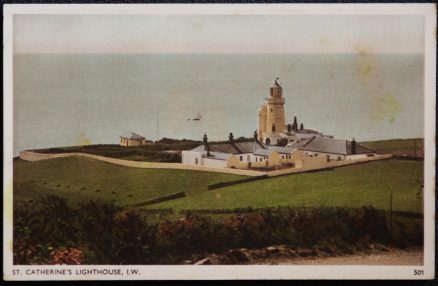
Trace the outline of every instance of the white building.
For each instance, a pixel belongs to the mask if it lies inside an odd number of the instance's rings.
[[[204,135],[204,144],[188,151],[182,151],[182,164],[196,165],[217,168],[238,168],[243,169],[252,168],[271,167],[280,164],[286,164],[291,161],[294,148],[274,146],[267,146],[258,141],[256,132],[252,140],[240,141],[235,141],[231,132],[228,142],[210,143],[208,141],[207,135]]]
[[[352,141],[347,140],[337,139],[326,137],[315,136],[307,139],[304,139],[297,143],[290,146],[291,148],[295,148],[301,150],[304,157],[316,157],[321,156],[325,157],[329,161],[336,161],[356,159],[372,156],[375,156],[374,151],[362,145],[357,143],[354,139],[354,137]]]
[[[241,142],[235,141],[231,132],[228,142],[214,143],[209,143],[206,135],[204,135],[204,144],[192,150],[182,152],[182,163],[186,164],[218,168],[239,168],[244,169],[253,168],[290,167],[301,168],[307,164],[313,166],[317,165],[323,167],[326,162],[356,159],[375,155],[374,151],[357,143],[354,139],[352,141],[336,139],[311,129],[305,129],[302,122],[299,128],[296,116],[293,123],[286,125],[285,120],[284,108],[285,100],[283,96],[283,90],[279,83],[277,78],[270,88],[270,96],[259,110],[259,127],[252,140]]]

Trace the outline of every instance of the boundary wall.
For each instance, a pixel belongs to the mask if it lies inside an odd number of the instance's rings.
[[[29,161],[36,161],[68,157],[84,157],[118,165],[129,167],[151,169],[171,169],[188,170],[226,173],[253,177],[266,175],[270,177],[312,171],[328,169],[344,166],[357,164],[374,161],[389,159],[393,158],[393,154],[383,155],[376,155],[372,157],[361,158],[348,160],[327,162],[324,166],[319,165],[300,168],[290,168],[272,171],[260,171],[225,168],[215,168],[177,163],[147,162],[133,161],[113,158],[90,154],[84,153],[70,153],[48,154],[40,153],[29,151],[22,151],[18,154],[22,160]]]

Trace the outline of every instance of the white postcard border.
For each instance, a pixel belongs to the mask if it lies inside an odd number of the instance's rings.
[[[4,201],[3,210],[4,230],[3,245],[4,249],[3,260],[4,264],[3,275],[4,280],[85,280],[118,279],[131,280],[146,279],[150,280],[187,279],[353,279],[432,279],[434,275],[435,182],[435,112],[436,37],[436,6],[432,4],[139,4],[111,4],[107,5],[81,4],[5,4],[4,9],[4,63],[3,67],[4,77],[3,89],[4,93],[4,131],[3,191]],[[272,265],[194,266],[161,265],[139,266],[92,265],[69,266],[62,265],[16,266],[12,264],[12,201],[13,107],[12,94],[13,88],[12,79],[13,31],[12,22],[14,14],[123,14],[138,15],[142,14],[159,15],[163,14],[182,15],[194,15],[201,14],[214,15],[227,14],[254,15],[258,14],[273,15],[365,15],[369,14],[380,15],[425,15],[425,156],[424,211],[425,239],[424,266],[346,266],[320,265],[316,266]],[[73,275],[13,275],[17,270],[23,273],[37,269],[48,270],[70,269]],[[77,270],[85,271],[86,268],[99,270],[118,269],[124,274],[115,276],[101,274],[91,275],[75,274]],[[424,270],[424,276],[414,276],[414,270]],[[140,274],[128,274],[129,270],[139,269]]]

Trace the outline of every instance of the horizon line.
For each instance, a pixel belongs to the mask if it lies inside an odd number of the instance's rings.
[[[355,52],[13,52],[12,55],[117,55],[183,55],[290,55],[294,54],[301,55],[309,55],[316,54],[321,55],[350,54],[354,55],[358,54],[371,55],[391,55],[389,54],[398,55],[425,55],[424,51],[418,52],[378,52],[359,51]]]

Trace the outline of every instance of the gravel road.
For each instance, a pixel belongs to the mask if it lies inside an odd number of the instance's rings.
[[[344,256],[330,257],[319,258],[315,257],[311,258],[280,258],[270,259],[267,261],[258,261],[257,264],[272,264],[283,265],[287,264],[302,265],[423,265],[423,253],[422,249],[411,249],[407,250],[391,249],[389,251],[378,253],[371,253],[356,254]]]

